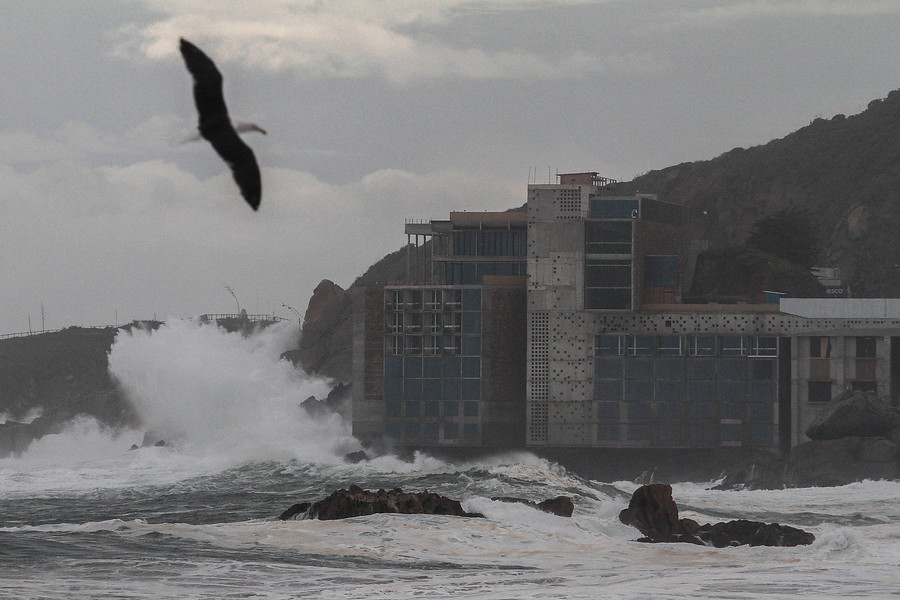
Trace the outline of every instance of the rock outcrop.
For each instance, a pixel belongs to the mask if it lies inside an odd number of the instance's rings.
[[[713,524],[700,525],[692,519],[679,518],[677,505],[672,497],[671,485],[665,484],[651,484],[639,488],[635,491],[627,508],[620,512],[619,518],[624,524],[636,527],[645,537],[637,540],[643,542],[679,542],[713,546],[718,548],[743,545],[758,546],[794,546],[811,544],[815,539],[814,535],[797,528],[776,524],[769,524],[741,519]]]
[[[571,497],[565,496],[559,496],[557,497],[539,502],[535,502],[515,497],[492,497],[490,500],[511,503],[518,503],[552,514],[563,517],[571,517],[574,511],[574,503]]]
[[[369,491],[352,484],[348,489],[339,489],[326,498],[313,503],[301,503],[293,505],[280,515],[281,521],[297,517],[324,520],[332,520],[371,515],[378,513],[423,514],[445,515],[467,517],[484,517],[478,513],[469,513],[462,509],[460,502],[428,491],[416,492],[405,492],[401,489]]]
[[[832,440],[850,437],[891,437],[893,431],[900,429],[900,409],[891,406],[888,400],[867,392],[848,390],[833,399],[822,414],[807,428],[806,435],[812,440]]]
[[[350,295],[341,287],[327,279],[320,282],[309,301],[303,323],[299,349],[288,358],[296,358],[308,373],[322,375],[336,379],[342,382],[349,382],[351,378],[351,355],[352,343],[351,302]]]

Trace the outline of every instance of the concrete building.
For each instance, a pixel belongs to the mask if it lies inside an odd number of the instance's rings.
[[[560,174],[558,184],[528,185],[527,212],[487,213],[451,213],[449,220],[407,224],[409,259],[406,281],[369,291],[356,321],[355,371],[353,433],[364,442],[416,447],[569,449],[664,448],[693,450],[786,448],[807,441],[803,432],[830,399],[847,388],[872,391],[897,401],[900,388],[900,300],[794,299],[771,293],[767,304],[682,304],[692,266],[681,206],[644,194],[618,195],[615,181],[590,173]]]
[[[409,447],[471,447],[520,448],[524,446],[525,329],[526,216],[524,212],[484,213],[451,213],[449,220],[407,224],[408,258],[407,281],[393,283],[367,293],[362,319],[357,319],[354,365],[360,365],[353,380],[363,382],[353,399],[353,435],[367,442]]]

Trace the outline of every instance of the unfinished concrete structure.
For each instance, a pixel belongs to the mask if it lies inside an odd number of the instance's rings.
[[[452,213],[447,221],[407,224],[409,259],[406,281],[369,291],[355,318],[353,432],[365,443],[383,442],[413,448],[530,448],[535,450],[668,448],[689,450],[784,448],[806,441],[804,431],[828,401],[845,389],[869,390],[897,401],[900,388],[900,300],[794,299],[768,294],[775,304],[682,304],[690,267],[681,206],[646,195],[618,195],[616,182],[593,173],[560,174],[558,184],[528,185],[527,212]]]
[[[355,363],[360,365],[353,380],[363,382],[354,397],[353,418],[354,434],[363,441],[409,447],[471,447],[521,448],[524,444],[525,328],[525,212],[451,213],[449,220],[407,224],[408,258],[407,281],[389,284],[366,294],[363,317],[357,320]]]

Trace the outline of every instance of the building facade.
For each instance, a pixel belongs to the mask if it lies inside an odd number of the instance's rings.
[[[353,422],[354,434],[366,443],[380,440],[406,447],[659,448],[710,450],[718,448],[783,449],[806,441],[805,430],[832,398],[848,388],[869,391],[897,400],[900,383],[900,300],[794,299],[771,294],[772,304],[683,304],[691,264],[681,207],[644,194],[618,195],[615,182],[592,173],[560,174],[558,184],[528,185],[527,213],[452,213],[449,220],[407,225],[410,257],[407,280],[369,291],[357,320],[355,362]]]
[[[409,242],[407,281],[393,283],[367,293],[363,319],[358,324],[356,337],[366,340],[356,348],[355,364],[366,365],[353,380],[364,382],[354,397],[354,435],[365,441],[410,447],[474,447],[521,448],[524,444],[525,329],[521,326],[525,319],[526,221],[524,212],[497,213],[451,213],[449,220],[406,224]]]

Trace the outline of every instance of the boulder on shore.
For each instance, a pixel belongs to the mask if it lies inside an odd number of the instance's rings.
[[[873,393],[854,390],[848,390],[831,400],[824,411],[806,430],[806,435],[812,440],[830,440],[851,437],[890,437],[892,430],[900,428],[900,409],[891,406],[887,398],[879,398]]]
[[[280,515],[281,521],[296,517],[324,520],[331,520],[370,515],[378,513],[423,514],[430,514],[469,517],[484,517],[479,513],[468,513],[462,509],[460,502],[428,491],[416,492],[405,492],[399,488],[387,491],[381,489],[375,492],[364,490],[354,484],[347,489],[339,489],[326,498],[313,503],[305,503],[295,504]]]
[[[713,524],[700,525],[692,519],[679,518],[677,506],[673,499],[671,486],[667,484],[652,484],[642,486],[635,491],[627,508],[620,512],[619,518],[624,524],[636,527],[645,536],[637,541],[644,542],[681,542],[712,546],[719,548],[739,545],[762,546],[793,546],[810,544],[816,539],[813,534],[794,527],[744,520],[737,520]]]

